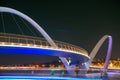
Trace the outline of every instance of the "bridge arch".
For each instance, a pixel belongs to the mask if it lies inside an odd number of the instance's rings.
[[[52,39],[45,31],[41,26],[36,23],[33,19],[19,11],[11,8],[5,7],[0,7],[0,12],[4,12],[14,14],[20,17],[21,17],[27,21],[32,25],[33,25],[33,27],[37,29],[39,32],[40,33],[41,33],[43,37],[47,40],[52,47],[57,48],[57,46]],[[59,57],[62,62],[70,75],[71,74],[73,73],[70,71],[69,70],[69,63],[66,58],[60,57]]]
[[[89,68],[90,65],[97,53],[100,48],[107,38],[108,38],[108,42],[109,40],[108,45],[107,53],[104,66],[103,70],[104,69],[105,71],[108,67],[109,60],[111,55],[112,45],[112,36],[108,35],[106,35],[102,37],[98,42],[91,52],[89,56],[90,58],[90,60],[86,63],[86,67]]]

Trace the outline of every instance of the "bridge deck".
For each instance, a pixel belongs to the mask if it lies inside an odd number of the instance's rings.
[[[41,47],[48,48],[46,47],[52,48],[52,46],[50,46],[50,45],[44,38],[34,37],[22,35],[18,35],[17,33],[17,35],[15,34],[1,33],[0,34],[0,44],[9,44],[18,45],[31,46],[29,45],[34,46]],[[88,52],[84,49],[80,47],[67,43],[59,41],[54,40],[54,41],[60,50],[61,49],[73,51],[84,54],[84,55],[88,55]]]
[[[12,54],[16,53],[19,54],[32,54],[45,55],[56,56],[68,58],[72,58],[73,61],[80,60],[78,61],[86,62],[89,58],[88,54],[86,53],[88,52],[83,49],[79,47],[75,46],[71,44],[65,43],[66,42],[55,41],[55,42],[58,47],[59,48],[54,48],[50,46],[48,42],[44,39],[42,38],[34,37],[19,35],[10,34],[4,33],[5,34],[1,33],[0,34],[0,53],[3,54],[1,53],[5,54],[3,53]]]

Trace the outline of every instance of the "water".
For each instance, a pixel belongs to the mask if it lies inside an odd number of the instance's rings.
[[[48,77],[34,76],[0,76],[0,80],[90,80],[92,79],[90,78],[80,78],[66,77]],[[93,79],[91,80],[103,80],[99,78],[95,78]]]
[[[120,72],[117,70],[112,71],[107,73],[107,75],[101,76],[101,73],[97,72],[90,72],[85,75],[74,75],[76,74],[72,75],[66,74],[65,70],[63,75],[63,73],[62,72],[64,71],[59,71],[58,69],[58,71],[54,71],[54,75],[53,73],[50,72],[52,71],[47,70],[43,71],[45,70],[34,70],[34,73],[33,70],[24,70],[26,71],[22,70],[18,70],[12,71],[14,70],[10,71],[12,70],[7,71],[9,70],[2,70],[4,71],[0,71],[0,80],[120,80]]]

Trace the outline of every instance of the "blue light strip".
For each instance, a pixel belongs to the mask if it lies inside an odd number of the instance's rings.
[[[90,79],[99,80],[103,80],[99,78],[94,78],[96,79],[92,78],[78,78],[64,77],[51,77],[45,76],[47,77],[34,76],[0,76],[0,80],[4,80],[2,79],[7,80],[17,80],[15,79],[20,80],[27,80],[25,79],[30,80],[36,79],[39,80],[37,79],[41,80],[39,79],[44,80],[52,80],[50,79],[55,80],[92,80]]]
[[[54,49],[48,48],[47,49],[45,48],[32,47],[26,46],[22,46],[8,45],[0,45],[0,54],[30,54],[41,55],[56,56],[69,58],[70,57],[74,59],[80,59],[82,60],[80,61],[84,60],[82,61],[85,62],[90,59],[89,58],[89,57],[86,56],[82,54],[78,54],[74,52],[72,52],[61,50]],[[81,59],[82,57],[85,59]]]

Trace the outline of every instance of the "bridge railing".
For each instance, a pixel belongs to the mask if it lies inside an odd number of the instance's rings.
[[[18,35],[17,33],[17,35],[15,34],[1,33],[0,34],[0,44],[4,44],[5,45],[6,44],[7,45],[11,44],[9,45],[15,45],[30,46],[41,47],[48,48],[52,48],[52,47],[44,38],[34,37],[22,35]],[[79,47],[71,44],[59,41],[54,40],[54,41],[58,47],[58,49],[60,49],[72,51],[80,53],[87,55],[88,55],[87,51],[82,48]]]

